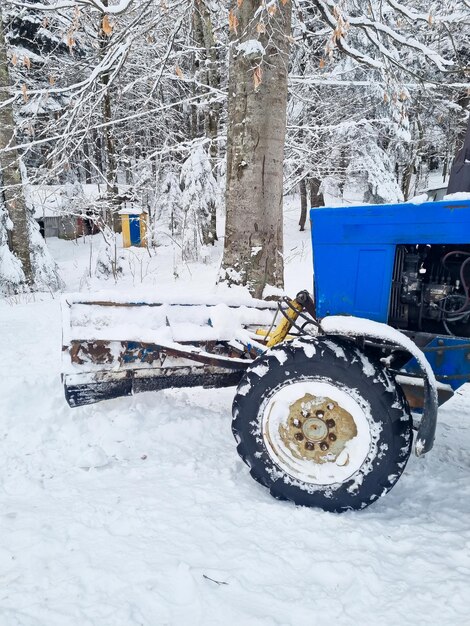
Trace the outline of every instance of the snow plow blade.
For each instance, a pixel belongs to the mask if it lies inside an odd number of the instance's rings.
[[[145,391],[152,391],[175,387],[218,387],[236,385],[247,367],[259,352],[255,331],[270,328],[277,308],[275,303],[247,299],[246,302],[218,301],[200,302],[128,301],[105,297],[88,299],[81,294],[76,296],[65,296],[62,301],[63,328],[62,373],[66,399],[70,406],[75,407]]]

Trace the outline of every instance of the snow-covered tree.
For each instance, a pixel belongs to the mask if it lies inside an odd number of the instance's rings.
[[[367,203],[374,204],[395,203],[404,199],[396,178],[393,163],[383,148],[372,125],[365,120],[361,122],[351,124],[345,123],[336,129],[337,143],[330,155],[331,171],[334,171],[333,163],[344,161],[345,167],[341,177],[333,175],[325,177],[322,185],[324,194],[328,196],[330,202],[342,204],[360,204]]]
[[[4,282],[0,289],[7,292],[18,291],[27,287],[34,287],[42,289],[57,290],[61,285],[53,259],[49,254],[39,233],[39,228],[34,219],[34,212],[27,207],[23,189],[25,182],[26,171],[22,164],[16,144],[16,133],[11,84],[8,66],[9,62],[5,35],[0,9],[0,199],[2,215],[0,219],[0,240],[2,248],[2,265],[0,269],[0,283]],[[9,254],[6,249],[7,245],[9,249]]]
[[[207,229],[207,210],[211,211],[210,233],[216,236],[215,209],[222,209],[223,199],[199,207],[195,220],[179,187],[183,163],[186,177],[197,146],[204,144],[214,180],[221,181],[226,156],[227,227],[222,279],[248,285],[252,292],[261,295],[264,284],[282,285],[282,192],[301,190],[304,224],[308,205],[322,203],[322,188],[341,200],[374,201],[400,198],[397,182],[405,198],[424,185],[431,168],[448,168],[459,145],[469,105],[467,82],[470,9],[465,1],[445,0],[438,5],[419,0],[372,0],[365,5],[357,0],[302,0],[291,5],[291,0],[277,0],[267,3],[256,0],[173,0],[163,3],[159,0],[47,0],[23,2],[5,0],[11,58],[9,69],[15,85],[8,102],[15,105],[16,138],[32,184],[39,181],[62,185],[70,179],[108,186],[107,207],[115,212],[124,194],[150,212],[149,244],[163,238],[179,240],[185,216],[185,255],[199,257]],[[3,154],[12,154],[12,146],[3,149]]]
[[[159,179],[157,183],[157,190],[155,196],[155,201],[152,212],[151,240],[154,245],[158,245],[162,243],[168,243],[168,238],[173,238],[180,234],[181,217],[183,212],[182,197],[182,193],[180,185],[180,176],[166,163],[166,168],[161,170]]]
[[[1,200],[0,198],[0,295],[11,295],[17,292],[26,281],[21,262],[19,260],[12,251],[10,247],[8,237],[14,227]]]
[[[210,159],[203,145],[197,145],[183,164],[181,171],[180,181],[182,209],[181,215],[177,229],[180,235],[182,243],[182,251],[184,260],[200,260],[203,256],[204,247],[214,243],[213,234],[211,228],[211,217],[214,213],[219,202],[220,192],[217,182],[213,175]]]

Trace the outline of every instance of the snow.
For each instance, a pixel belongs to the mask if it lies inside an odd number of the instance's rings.
[[[418,387],[424,387],[424,379],[411,376],[397,375],[394,380],[400,384],[406,384]],[[439,381],[436,381],[436,389],[449,392],[453,392],[452,388],[450,385],[443,383]]]
[[[176,305],[146,306],[141,304],[118,307],[74,303],[70,308],[70,335],[64,335],[64,340],[96,340],[156,342],[169,340],[184,342],[189,341],[231,340],[235,338],[238,329],[244,324],[257,325],[268,325],[272,319],[273,313],[270,309],[259,310],[247,307],[231,308],[222,303],[212,307],[201,305]]]
[[[316,352],[316,348],[313,344],[305,343],[304,343],[303,348],[304,352],[308,359],[309,358],[313,358]]]
[[[452,200],[465,201],[469,201],[470,199],[470,193],[468,192],[457,192],[452,194],[448,194],[444,196],[444,200]]]
[[[140,215],[146,212],[140,207],[127,207],[129,208],[124,208],[119,210],[118,213],[121,215]]]
[[[0,541],[3,623],[30,626],[173,624],[286,624],[311,626],[312,616],[320,612],[323,620],[343,624],[430,624],[438,613],[440,625],[466,624],[470,555],[463,547],[468,539],[470,488],[470,429],[468,423],[469,389],[464,390],[442,409],[435,449],[422,461],[412,457],[406,471],[392,492],[364,512],[338,516],[278,502],[252,480],[236,452],[230,429],[231,390],[177,390],[136,396],[73,410],[64,403],[59,376],[60,321],[57,300],[0,307],[2,346],[0,412],[2,416],[1,445],[2,516]],[[203,576],[229,584],[220,586]]]
[[[11,230],[13,225],[4,208],[0,201],[0,283],[2,286],[0,290],[8,293],[10,290],[14,292],[15,287],[25,281],[25,278],[21,262],[11,251],[8,245],[8,239],[7,232]]]
[[[263,290],[263,298],[268,299],[278,300],[286,295],[284,290],[279,288],[272,285],[266,285]]]
[[[430,201],[428,196],[427,193],[421,193],[417,195],[408,200],[407,199],[407,203],[419,205],[419,204],[423,204]]]
[[[276,501],[252,479],[236,452],[230,426],[233,390],[184,389],[142,394],[75,409],[67,408],[60,380],[60,300],[49,295],[39,294],[0,302],[0,418],[0,482],[2,495],[0,546],[0,624],[7,626],[207,626],[223,624],[249,626],[311,626],[318,621],[340,625],[364,624],[414,626],[421,623],[460,626],[468,623],[470,468],[469,386],[462,389],[440,411],[435,448],[423,459],[411,458],[401,479],[390,493],[363,512],[335,515]],[[137,281],[136,290],[152,298],[158,294],[193,297],[206,291],[213,297],[217,264],[178,267],[180,278],[174,281],[170,252],[163,245],[146,277]],[[297,232],[297,208],[289,200],[286,215],[286,291],[292,294],[311,285],[310,234]],[[71,291],[78,290],[98,242],[99,235],[77,243],[50,239],[50,246]],[[128,273],[121,282],[105,287],[118,296],[133,294],[134,279]],[[90,277],[90,290],[104,283]]]
[[[257,365],[249,369],[251,371],[260,377],[262,377],[268,372],[269,368],[267,365],[261,364],[257,364]]]
[[[264,56],[265,52],[265,48],[259,40],[255,39],[250,39],[237,45],[237,52],[242,54],[248,58],[260,58]]]
[[[104,185],[90,184],[80,184],[75,187],[72,185],[68,186],[54,185],[32,185],[28,184],[24,187],[27,204],[34,209],[35,218],[52,217],[64,214],[67,208],[70,213],[70,204],[71,198],[77,205],[77,210],[85,210],[93,208],[100,196],[106,189]]]

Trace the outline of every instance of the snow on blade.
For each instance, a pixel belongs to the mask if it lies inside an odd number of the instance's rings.
[[[67,296],[63,301],[64,335],[64,345],[73,340],[141,341],[153,343],[173,341],[177,342],[223,340],[227,341],[235,339],[240,329],[248,325],[259,326],[271,324],[273,315],[272,307],[262,303],[262,307],[242,305],[238,306],[222,303],[206,304],[151,302],[125,301],[114,298],[109,302],[95,298],[89,301],[85,298],[81,298],[77,301]]]

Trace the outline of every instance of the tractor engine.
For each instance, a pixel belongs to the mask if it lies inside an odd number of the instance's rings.
[[[398,245],[396,249],[389,316],[389,323],[398,328],[410,330],[470,337],[470,245]]]

